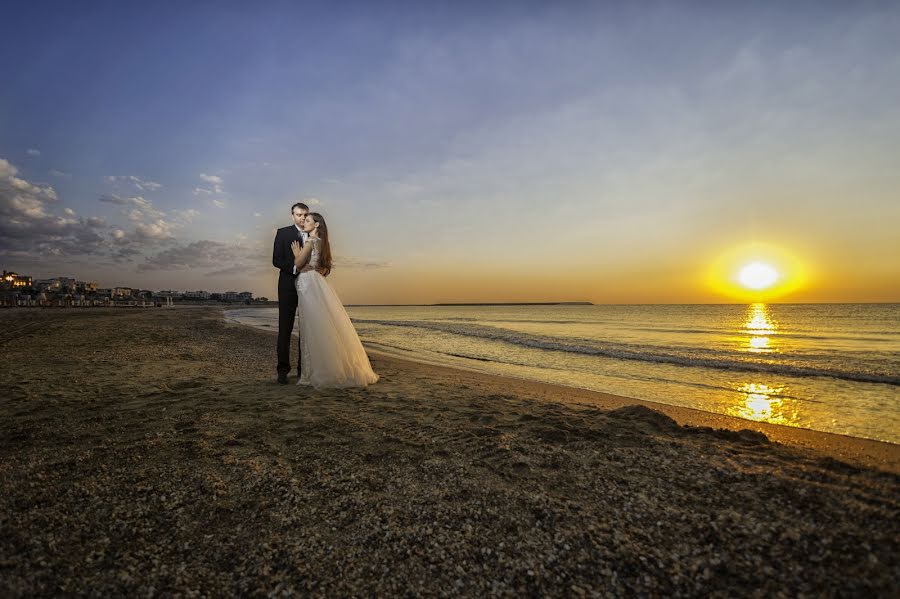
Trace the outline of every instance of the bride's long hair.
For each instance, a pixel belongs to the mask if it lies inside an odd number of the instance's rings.
[[[332,267],[332,257],[327,226],[323,216],[319,213],[310,211],[309,215],[318,225],[317,233],[320,239],[319,258],[318,268],[323,276],[330,274]]]

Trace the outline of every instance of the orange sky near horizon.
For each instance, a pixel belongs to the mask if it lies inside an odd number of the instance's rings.
[[[464,258],[423,261],[366,270],[336,268],[329,280],[346,304],[401,304],[586,301],[597,303],[749,303],[758,301],[793,303],[900,302],[900,261],[890,262],[850,255],[845,263],[837,263],[839,251],[815,260],[799,257],[804,269],[799,287],[780,293],[746,290],[734,292],[735,285],[728,286],[724,275],[738,275],[738,268],[730,269],[719,278],[720,285],[710,284],[710,269],[715,260],[684,251],[648,264],[640,255],[633,261],[591,261],[588,256],[580,262],[529,261],[529,252],[522,252],[521,260],[511,263],[483,258],[479,261]],[[273,269],[268,282],[273,289],[277,275]]]

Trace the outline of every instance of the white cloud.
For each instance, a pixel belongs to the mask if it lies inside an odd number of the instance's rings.
[[[262,216],[260,213],[254,211],[253,216],[258,218]]]
[[[68,178],[72,176],[68,173],[54,169],[51,169],[49,172],[50,175],[55,177],[64,178]]]
[[[51,201],[57,201],[57,194],[51,186],[46,186],[34,185],[16,176],[18,172],[17,168],[4,159],[0,159],[0,181],[6,187],[12,191],[23,196],[34,197],[42,202]]]
[[[0,159],[0,255],[24,256],[34,260],[47,255],[53,256],[102,253],[106,248],[106,242],[100,233],[105,224],[100,218],[76,218],[73,210],[64,207],[62,216],[52,214],[52,210],[57,206],[58,199],[53,187],[33,184],[17,176],[18,170],[5,159]]]
[[[187,209],[185,210],[173,210],[169,212],[169,214],[177,224],[182,225],[190,224],[196,217],[200,216],[200,212],[195,209]]]
[[[138,224],[135,230],[135,234],[139,239],[144,240],[160,241],[174,239],[172,232],[175,225],[162,219],[159,219],[153,222]]]
[[[100,197],[99,201],[106,203],[110,203],[124,207],[123,214],[131,220],[135,222],[150,219],[156,219],[165,216],[165,213],[156,209],[150,200],[146,199],[142,196],[135,196],[123,198],[115,194],[107,194]]]
[[[222,178],[218,176],[213,175],[209,175],[201,173],[200,178],[205,181],[214,184],[222,184],[223,182]]]
[[[225,207],[225,203],[223,201],[216,199],[211,199],[212,203],[215,207],[219,208],[223,208]]]
[[[98,201],[114,204],[123,207],[122,213],[134,226],[133,232],[128,233],[120,228],[113,232],[113,238],[117,247],[115,257],[120,258],[127,258],[142,253],[145,248],[173,242],[175,238],[175,231],[189,223],[191,218],[200,213],[193,209],[173,211],[171,219],[164,212],[155,208],[152,202],[142,196],[123,197],[113,194],[108,194],[101,197]]]
[[[26,150],[26,154],[30,156],[40,156],[41,152],[37,149],[30,148]]]
[[[154,191],[159,190],[162,186],[161,184],[150,180],[146,180],[133,175],[123,176],[105,176],[106,181],[114,184],[119,183],[124,183],[131,184],[140,191]]]
[[[201,173],[199,178],[209,185],[209,187],[196,187],[194,190],[194,195],[198,195],[199,193],[216,194],[220,194],[224,193],[224,182],[222,178],[218,176]]]

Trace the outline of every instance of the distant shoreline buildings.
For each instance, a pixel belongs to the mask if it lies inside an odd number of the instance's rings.
[[[255,298],[250,291],[227,291],[223,292],[162,290],[156,291],[126,287],[100,288],[98,283],[83,281],[68,277],[58,277],[34,280],[31,276],[4,270],[0,282],[0,307],[95,307],[128,306],[146,307],[168,305],[176,303],[239,303],[248,304],[269,302],[265,297]]]

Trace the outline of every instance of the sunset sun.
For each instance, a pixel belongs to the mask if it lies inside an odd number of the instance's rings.
[[[808,285],[810,280],[810,267],[808,261],[801,261],[797,253],[779,244],[759,242],[752,242],[725,250],[711,262],[706,274],[708,286],[717,293],[735,300],[748,302],[769,301],[784,297]]]
[[[773,266],[763,262],[752,262],[741,269],[738,275],[738,280],[745,288],[759,291],[770,288],[779,278],[779,274]]]

